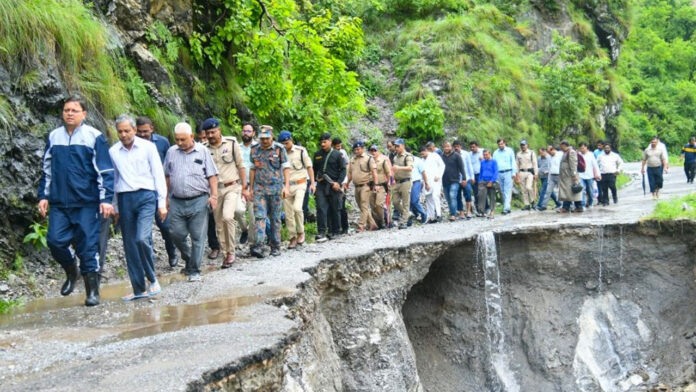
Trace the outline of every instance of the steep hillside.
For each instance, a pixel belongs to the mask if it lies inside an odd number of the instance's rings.
[[[329,130],[348,139],[360,137],[376,142],[396,133],[410,137],[414,143],[451,137],[490,143],[498,137],[529,139],[534,145],[566,138],[577,141],[609,137],[630,158],[644,142],[640,137],[660,132],[673,148],[693,130],[696,54],[693,38],[696,14],[688,1],[622,0],[506,0],[484,1],[432,0],[212,0],[93,0],[6,0],[0,3],[0,131],[0,209],[7,212],[0,217],[0,280],[12,273],[31,273],[49,261],[45,251],[21,242],[35,218],[35,190],[39,176],[44,137],[59,124],[60,101],[70,93],[82,93],[89,102],[88,121],[108,133],[113,118],[124,111],[151,116],[159,132],[166,135],[177,120],[195,122],[212,115],[222,118],[229,134],[247,119],[291,130],[311,150],[319,133]]]

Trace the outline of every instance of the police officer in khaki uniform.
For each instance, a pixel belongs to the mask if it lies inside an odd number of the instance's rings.
[[[291,133],[285,130],[280,132],[277,140],[285,147],[290,168],[289,173],[289,192],[285,197],[283,201],[286,227],[291,238],[287,249],[293,249],[305,242],[304,222],[303,203],[305,194],[307,190],[307,180],[309,177],[310,185],[309,187],[310,193],[314,193],[316,189],[314,178],[314,173],[311,160],[305,148],[294,144]]]
[[[385,228],[385,212],[389,213],[386,208],[386,198],[389,187],[389,180],[392,170],[390,161],[387,156],[381,153],[376,145],[372,145],[369,149],[369,152],[372,156],[374,160],[377,172],[377,183],[375,187],[375,191],[372,193],[370,201],[370,207],[372,211],[372,216],[379,229]]]
[[[222,264],[221,268],[229,268],[235,260],[236,232],[236,225],[235,214],[242,197],[249,199],[248,192],[242,190],[242,184],[246,183],[246,173],[239,144],[234,137],[222,137],[219,120],[210,117],[202,123],[201,128],[205,130],[209,149],[214,162],[218,170],[218,202],[214,212],[216,232],[226,256]]]
[[[411,220],[410,213],[411,172],[413,170],[414,158],[405,148],[405,143],[403,139],[399,138],[394,141],[396,154],[394,158],[393,168],[395,183],[392,189],[392,201],[395,207],[399,212],[401,219],[406,219]],[[401,221],[399,225],[399,229],[404,229],[408,227],[406,222]]]
[[[377,226],[371,215],[370,202],[371,196],[375,187],[378,182],[377,171],[374,159],[370,155],[365,152],[363,141],[356,141],[353,145],[353,156],[349,163],[348,176],[348,181],[345,185],[346,190],[352,180],[355,188],[355,198],[360,210],[360,217],[358,225],[358,233],[367,229],[374,230]]]
[[[517,153],[516,158],[518,170],[517,176],[515,179],[520,186],[524,205],[523,210],[532,210],[532,206],[536,198],[536,190],[535,186],[538,176],[538,167],[537,158],[533,150],[528,149],[527,141],[523,139],[520,143],[520,151]]]

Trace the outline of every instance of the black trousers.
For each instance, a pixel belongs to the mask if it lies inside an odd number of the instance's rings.
[[[663,187],[663,169],[662,165],[657,167],[647,167],[647,173],[650,190],[651,194],[655,192]]]
[[[696,161],[694,162],[685,162],[684,164],[684,168],[688,183],[689,182],[693,182],[694,178],[696,174]]]
[[[327,231],[331,234],[338,234],[341,230],[341,221],[340,214],[342,198],[342,192],[338,191],[333,191],[328,183],[324,182],[318,183],[315,195],[317,214],[317,233],[320,235],[326,235]]]
[[[217,237],[214,216],[213,212],[209,211],[207,236],[208,238],[208,245],[211,250],[220,250],[220,245],[219,241]]]
[[[603,204],[609,204],[609,191],[611,191],[614,203],[616,204],[618,201],[616,185],[616,173],[603,173],[601,176],[602,178],[600,182],[601,189],[602,189],[600,202]]]

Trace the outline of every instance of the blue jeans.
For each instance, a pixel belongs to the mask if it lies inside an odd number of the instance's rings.
[[[75,262],[75,255],[79,258],[81,274],[100,271],[99,250],[100,217],[98,203],[84,207],[66,208],[53,206],[49,211],[49,225],[47,235],[47,243],[53,257],[64,269],[70,266]],[[71,244],[75,246],[74,251]]]
[[[455,217],[457,216],[457,201],[460,187],[460,183],[451,183],[449,184],[443,184],[445,188],[447,197],[448,205],[450,216]]]
[[[555,189],[558,185],[559,181],[559,175],[555,174],[549,174],[545,185],[543,185],[544,196],[539,198],[540,201],[539,206],[541,208],[546,208],[548,203],[549,199],[552,199],[557,207],[561,207],[561,203],[559,202],[555,193]]]
[[[427,215],[420,202],[420,197],[423,185],[421,180],[413,181],[411,190],[410,199],[410,209],[412,213],[416,218],[421,217],[421,222],[424,223],[427,219]]]
[[[272,248],[279,248],[281,239],[280,235],[281,223],[282,202],[280,194],[264,194],[254,189],[254,212],[256,225],[257,245],[265,245],[267,226],[267,218],[270,224],[269,242]]]
[[[510,211],[511,207],[512,187],[513,187],[512,176],[512,171],[511,170],[499,174],[498,181],[503,200],[503,211]]]
[[[195,274],[199,274],[207,235],[209,210],[208,205],[208,195],[204,194],[196,198],[187,200],[171,198],[169,215],[170,233],[174,243],[181,253],[182,259],[186,262],[185,271],[187,275]],[[191,236],[191,244],[189,245],[187,237]]]
[[[593,202],[593,190],[592,192],[593,187],[594,179],[580,179],[584,189],[583,192],[583,197],[582,202],[583,206],[587,207],[592,206]]]
[[[156,280],[154,262],[154,254],[152,246],[152,223],[156,210],[157,198],[156,191],[143,190],[116,194],[119,210],[119,218],[128,272],[134,295],[146,293],[145,277],[153,284]]]

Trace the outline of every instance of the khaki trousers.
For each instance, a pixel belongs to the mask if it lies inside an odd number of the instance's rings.
[[[283,201],[283,205],[285,213],[285,221],[290,237],[294,237],[297,235],[304,233],[304,225],[303,202],[307,187],[307,183],[299,183],[301,184],[290,185],[289,190],[289,195],[287,195]]]
[[[256,232],[254,214],[253,204],[253,200],[246,202],[246,211],[237,211],[235,214],[235,218],[237,222],[238,227],[242,232],[246,230],[248,237],[248,244],[253,245],[256,241]]]
[[[221,245],[221,250],[227,253],[234,253],[236,242],[236,225],[235,216],[237,205],[240,201],[242,188],[240,184],[236,184],[224,188],[220,187],[218,194],[218,203],[214,212],[214,216],[217,236]]]
[[[411,180],[400,183],[398,181],[392,188],[392,202],[394,206],[399,212],[401,218],[405,220],[409,218],[410,214],[410,202],[411,184]]]
[[[370,229],[376,225],[371,215],[370,202],[371,192],[370,187],[366,184],[360,186],[356,184],[355,187],[355,198],[359,208],[360,212],[360,216],[359,220],[358,225],[360,229]]]
[[[384,186],[380,185],[376,185],[376,192],[372,192],[370,199],[370,206],[372,213],[372,217],[374,221],[379,228],[385,227],[385,223],[384,214],[385,210],[386,198],[386,192]]]
[[[533,173],[519,171],[520,187],[521,191],[524,205],[527,206],[531,204],[535,201],[536,197],[535,187],[534,181],[534,177]]]

